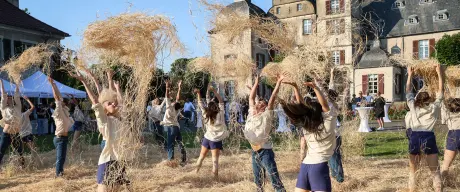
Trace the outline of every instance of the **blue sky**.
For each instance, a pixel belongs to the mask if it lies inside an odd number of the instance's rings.
[[[164,60],[158,67],[163,69],[169,71],[170,65],[175,59],[183,57],[191,57],[209,55],[209,44],[206,39],[208,26],[205,20],[209,19],[196,0],[101,0],[75,0],[71,1],[53,0],[20,0],[20,9],[28,8],[32,16],[50,25],[70,34],[70,37],[61,42],[65,46],[72,49],[77,49],[80,45],[82,34],[87,25],[96,20],[100,20],[112,15],[116,15],[127,11],[131,2],[130,12],[142,11],[151,14],[159,14],[169,16],[177,27],[179,37],[186,47],[188,51],[183,55],[174,55]],[[252,0],[252,2],[266,11],[271,7],[271,0]],[[231,3],[234,0],[223,0],[219,2]]]

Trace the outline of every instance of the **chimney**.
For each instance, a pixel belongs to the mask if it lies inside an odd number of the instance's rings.
[[[234,2],[238,2],[245,1],[248,3],[251,3],[251,0],[234,0]]]
[[[19,0],[7,0],[8,2],[19,8]]]

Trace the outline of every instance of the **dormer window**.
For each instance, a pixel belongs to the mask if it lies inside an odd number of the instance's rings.
[[[438,21],[447,20],[449,19],[449,15],[447,11],[448,10],[439,10],[441,11],[437,11],[435,20]]]
[[[428,4],[433,3],[433,0],[420,0],[420,4]]]
[[[409,16],[408,20],[408,24],[413,25],[420,23],[419,22],[418,17],[416,15],[412,15],[410,16]]]
[[[401,0],[397,0],[399,1],[395,1],[393,5],[394,10],[395,9],[400,8],[404,8],[405,6],[405,2]]]
[[[278,6],[276,9],[276,14],[280,14],[281,10],[280,6],[279,8]]]

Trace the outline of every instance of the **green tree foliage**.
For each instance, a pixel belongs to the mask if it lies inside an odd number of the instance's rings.
[[[458,34],[450,35],[444,35],[436,44],[436,50],[437,52],[436,57],[439,62],[446,65],[459,65],[460,63],[460,33],[456,33]]]
[[[179,80],[183,80],[182,86],[182,90],[181,95],[184,96],[180,98],[192,98],[194,97],[193,93],[193,89],[197,88],[200,89],[201,94],[205,94],[206,90],[207,90],[207,86],[210,81],[210,74],[202,72],[192,73],[187,67],[188,63],[194,59],[187,58],[182,58],[175,60],[171,66],[171,70],[169,74],[169,78],[170,78],[174,86]]]
[[[27,8],[23,9],[24,12],[30,15],[31,14],[29,10],[27,9],[29,8]]]

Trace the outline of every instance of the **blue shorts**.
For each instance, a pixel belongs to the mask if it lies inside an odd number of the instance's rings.
[[[456,151],[460,151],[460,130],[449,130],[446,141],[446,148],[447,150]]]
[[[426,132],[412,131],[412,129],[407,129],[406,132],[407,136],[409,140],[409,153],[413,155],[419,155],[422,151],[427,155],[434,154],[438,154],[438,149],[434,132]]]
[[[222,141],[216,142],[211,141],[205,138],[203,138],[202,142],[202,146],[208,149],[214,150],[212,149],[218,149],[223,150],[223,143]]]
[[[72,126],[72,130],[75,131],[82,131],[83,126],[83,122],[79,121],[75,121],[73,125]]]
[[[301,166],[300,171],[297,178],[296,188],[299,188],[304,190],[313,191],[328,191],[330,192],[332,189],[331,179],[330,179],[328,162],[322,162],[324,163],[314,164],[303,164],[302,162]]]
[[[26,135],[28,136],[21,137],[22,142],[26,143],[29,142],[33,142],[33,136],[31,135]]]
[[[109,185],[107,186],[114,185],[121,185],[130,184],[130,182],[127,178],[125,166],[119,161],[111,161],[98,165],[97,176],[97,183],[100,184]]]

